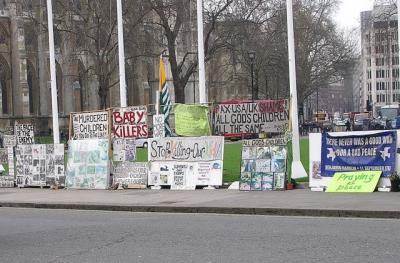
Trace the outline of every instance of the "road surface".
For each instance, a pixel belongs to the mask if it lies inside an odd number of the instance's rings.
[[[86,211],[0,208],[0,262],[97,262],[148,262],[152,263],[227,262],[355,262],[399,262],[400,230],[400,220],[285,217],[200,214],[171,214]]]

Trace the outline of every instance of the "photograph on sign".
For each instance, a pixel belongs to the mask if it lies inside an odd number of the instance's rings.
[[[3,138],[3,146],[4,148],[11,147],[15,147],[17,144],[17,139],[15,135],[3,135],[2,140]]]
[[[273,190],[284,190],[285,188],[285,173],[274,173],[274,185]]]
[[[0,188],[10,188],[14,187],[14,167],[13,158],[10,163],[8,148],[0,148]]]
[[[239,188],[242,191],[250,191],[251,189],[251,181],[252,173],[250,172],[242,172],[240,181]]]
[[[262,189],[262,181],[263,173],[252,173],[251,180],[251,190],[254,191],[261,191]]]
[[[228,134],[254,134],[266,132],[275,133],[283,133],[288,129],[289,119],[289,100],[260,100],[253,102],[246,102],[234,104],[221,104],[217,105],[214,111],[214,134],[219,134],[223,135]]]
[[[147,106],[133,106],[131,107],[117,108],[113,108],[112,113],[112,136],[115,138],[148,138],[147,110]]]
[[[274,182],[274,178],[273,173],[264,173],[262,177],[262,190],[265,191],[269,191],[273,190]]]
[[[109,151],[108,140],[102,139],[95,139],[91,140],[69,140],[67,169],[66,186],[68,188],[83,189],[107,189],[109,185],[109,174],[110,170],[108,158]]]
[[[107,139],[109,135],[109,115],[107,111],[98,111],[94,112],[71,113],[72,131],[72,139],[75,140],[100,139]]]
[[[116,162],[131,162],[136,160],[136,147],[135,140],[133,139],[117,138],[113,138],[113,161]]]

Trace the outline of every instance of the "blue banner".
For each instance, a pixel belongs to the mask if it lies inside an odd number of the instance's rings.
[[[366,135],[338,136],[332,136],[326,132],[322,136],[321,165],[321,176],[331,177],[337,172],[371,171],[382,171],[384,176],[389,176],[395,170],[396,150],[396,131],[388,131]]]

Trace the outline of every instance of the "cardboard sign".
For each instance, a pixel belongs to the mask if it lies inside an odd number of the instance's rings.
[[[69,140],[66,186],[67,188],[84,189],[107,189],[109,185],[109,176],[110,172],[109,159],[109,141],[104,139],[97,140]]]
[[[100,139],[107,139],[109,135],[109,115],[107,111],[99,111],[97,112],[73,113],[71,113],[72,123],[72,139],[75,140]]]
[[[229,134],[255,134],[264,132],[275,133],[283,133],[288,129],[289,121],[289,100],[260,100],[253,103],[225,104],[221,104],[217,106],[214,112],[214,134],[218,134],[222,135]]]
[[[23,145],[34,144],[34,125],[30,124],[17,124],[15,125],[15,129],[16,143],[19,145]]]
[[[131,162],[136,160],[136,148],[135,139],[115,138],[113,140],[113,161],[116,162]]]
[[[147,106],[134,106],[136,107],[114,108],[112,115],[113,125],[113,129],[112,134],[114,138],[148,138],[147,111]]]
[[[158,115],[154,115],[153,118],[153,138],[164,138],[165,136],[165,119],[164,115],[160,114]]]
[[[19,187],[34,186],[50,186],[56,183],[63,187],[65,183],[64,160],[64,145],[62,144],[53,145],[53,144],[48,145],[38,144],[33,145],[18,145],[16,148],[16,182]]]
[[[128,188],[135,189],[143,189],[147,187],[148,167],[147,163],[142,163],[122,162],[115,164],[113,176],[114,176],[114,183],[118,183],[124,185]]]
[[[223,158],[224,137],[211,136],[209,137],[185,138],[179,137],[171,138],[173,137],[158,139],[149,139],[148,158],[149,161],[201,161],[222,160]]]
[[[209,110],[207,106],[197,105],[174,104],[175,124],[175,131],[177,135],[184,136],[191,136],[195,137],[202,136],[211,136],[211,131],[209,121]]]
[[[336,192],[357,193],[370,193],[374,191],[380,178],[382,174],[382,171],[360,171],[358,172],[354,172],[336,173],[332,179],[328,187],[327,192]]]
[[[11,147],[15,147],[17,144],[17,139],[15,135],[3,135],[3,146],[4,148]]]

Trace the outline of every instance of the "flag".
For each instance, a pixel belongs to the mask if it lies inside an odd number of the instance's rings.
[[[160,57],[160,67],[159,71],[160,87],[160,108],[161,112],[164,116],[165,128],[165,136],[169,137],[172,136],[172,133],[169,122],[169,117],[172,107],[171,97],[170,94],[166,76],[166,71],[163,59],[164,58]]]

